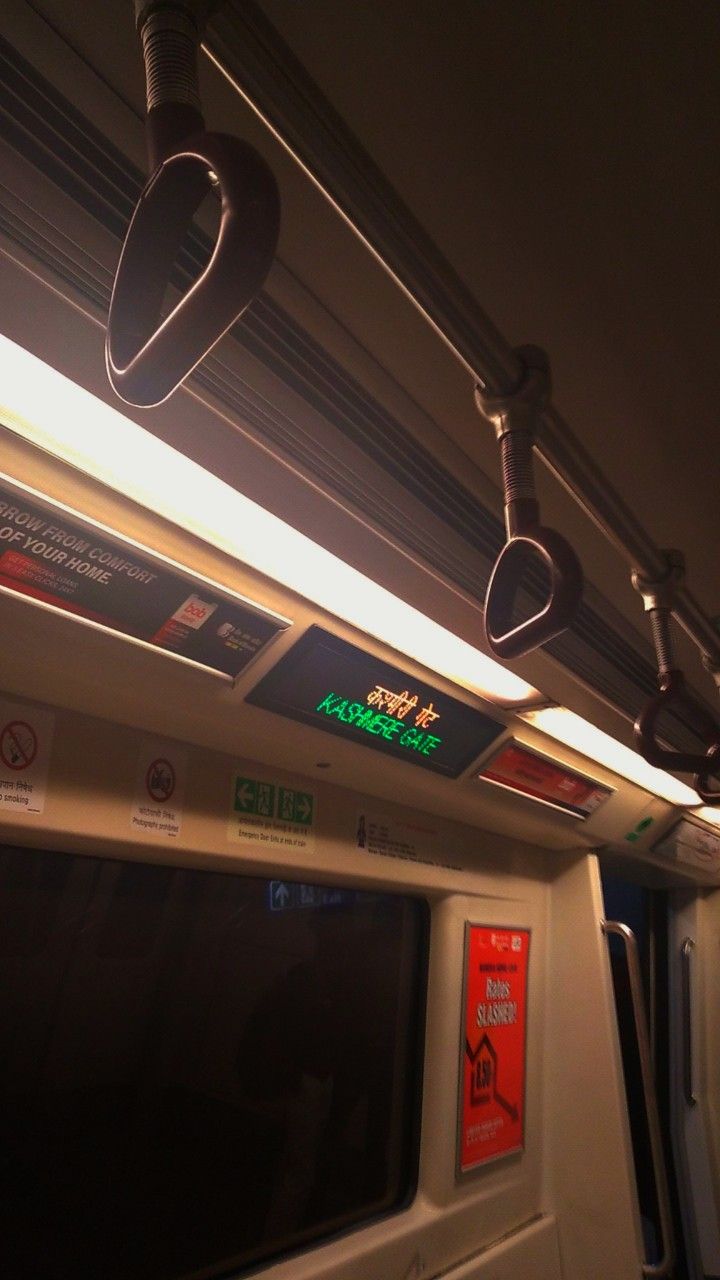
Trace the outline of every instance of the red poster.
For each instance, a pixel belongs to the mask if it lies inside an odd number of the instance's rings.
[[[466,944],[461,1077],[459,1152],[459,1172],[466,1172],[491,1159],[522,1149],[524,1142],[527,971],[530,939],[530,930],[467,924]]]
[[[542,801],[547,804],[564,810],[585,820],[612,795],[612,789],[580,774],[510,739],[482,768],[479,777]]]

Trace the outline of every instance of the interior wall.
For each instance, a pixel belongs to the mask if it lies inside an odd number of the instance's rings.
[[[700,1083],[703,1099],[703,1108],[709,1136],[710,1151],[717,1197],[717,1211],[720,1216],[720,1003],[717,998],[717,975],[720,970],[720,891],[709,891],[701,896],[698,903],[698,923],[700,935],[696,967],[699,988],[696,998],[702,1012],[701,1026],[698,1030],[700,1038]]]
[[[547,1065],[545,1103],[550,1156],[546,1166],[550,1193],[556,1207],[564,1274],[590,1280],[604,1280],[609,1274],[636,1277],[640,1274],[642,1246],[613,993],[606,939],[601,928],[604,912],[597,860],[591,855],[562,870],[552,884],[547,1016],[545,1027]]]
[[[166,741],[166,753],[187,752],[186,790],[179,798],[180,834],[134,826],[140,761],[149,739],[136,730],[57,709],[44,811],[0,823],[0,838],[6,843],[316,882],[345,884],[419,894],[431,904],[431,942],[425,1049],[425,1075],[418,1193],[409,1209],[268,1270],[278,1280],[438,1276],[459,1265],[458,1280],[493,1280],[530,1271],[546,1280],[627,1280],[638,1275],[633,1200],[607,963],[598,924],[600,905],[597,865],[593,856],[548,850],[437,818],[403,806],[242,759]],[[531,929],[527,1038],[525,1148],[457,1179],[456,1169],[464,933],[466,922]],[[231,801],[237,775],[300,788],[314,797],[312,837],[301,848],[236,837]],[[403,852],[358,847],[359,813],[411,841]],[[220,1014],[210,1034],[223,1034]],[[612,1257],[606,1253],[610,1230],[614,1241]],[[106,876],[118,875],[118,867],[108,863]]]

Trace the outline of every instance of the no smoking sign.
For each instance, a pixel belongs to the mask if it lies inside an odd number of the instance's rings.
[[[28,768],[34,761],[37,755],[38,745],[37,736],[32,726],[23,720],[13,720],[4,725],[0,734],[0,756],[4,765],[16,772]]]
[[[43,813],[45,804],[48,770],[54,729],[55,717],[50,711],[26,704],[0,699],[0,810],[6,816],[12,814],[20,818],[26,815]]]

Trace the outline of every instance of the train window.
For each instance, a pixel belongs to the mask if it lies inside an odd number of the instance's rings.
[[[0,1183],[3,1206],[3,1275],[9,1280],[42,1275],[48,1280],[164,1280],[234,1273],[407,1204],[414,1190],[417,1163],[422,1025],[427,954],[427,905],[417,898],[187,869],[154,867],[30,850],[0,849],[0,915],[13,946],[0,946]]]

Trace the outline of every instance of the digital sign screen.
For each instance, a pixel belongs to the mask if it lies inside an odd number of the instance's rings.
[[[314,625],[247,696],[246,702],[327,731],[446,776],[456,778],[504,731],[504,725]]]

